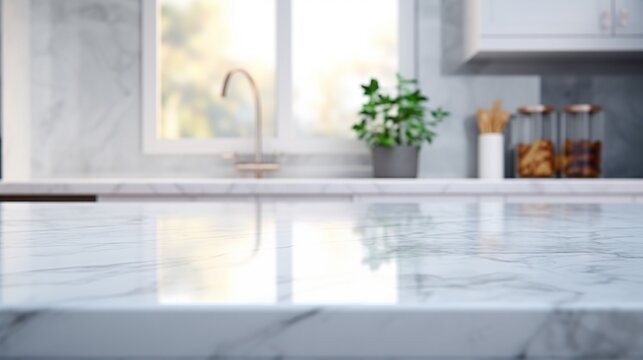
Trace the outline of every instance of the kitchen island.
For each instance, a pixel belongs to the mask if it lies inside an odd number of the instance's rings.
[[[315,203],[249,199],[223,202],[83,203],[54,204],[0,203],[0,358],[114,359],[443,359],[606,358],[633,359],[643,357],[643,204],[446,203],[397,201],[371,202],[322,201]]]

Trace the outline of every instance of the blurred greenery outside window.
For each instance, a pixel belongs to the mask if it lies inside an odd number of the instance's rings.
[[[264,137],[280,138],[279,129],[288,129],[294,138],[341,139],[354,139],[351,127],[357,116],[362,100],[361,84],[376,76],[385,86],[393,86],[398,69],[399,47],[398,0],[288,0],[290,30],[287,47],[277,44],[284,35],[279,33],[278,19],[279,3],[285,0],[158,0],[157,28],[159,41],[157,53],[159,87],[158,94],[157,137],[162,140],[227,139],[250,138],[254,133],[254,105],[248,83],[240,77],[233,78],[228,98],[221,98],[220,91],[225,74],[231,69],[241,67],[247,69],[257,81],[263,105]],[[279,59],[289,59],[288,76],[290,80],[286,87],[278,85]],[[277,111],[278,104],[287,104],[289,125],[280,127]],[[286,102],[279,101],[280,96],[289,97]]]

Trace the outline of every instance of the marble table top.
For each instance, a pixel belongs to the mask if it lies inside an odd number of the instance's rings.
[[[219,356],[420,357],[562,357],[623,355],[622,359],[643,357],[643,205],[627,204],[580,205],[479,203],[361,203],[330,201],[314,203],[247,201],[208,203],[0,204],[0,356],[39,356],[54,354],[68,358],[94,356],[203,357]]]

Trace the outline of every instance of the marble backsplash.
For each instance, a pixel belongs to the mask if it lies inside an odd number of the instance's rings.
[[[213,155],[189,156],[147,155],[142,152],[141,94],[141,0],[32,0],[32,173],[35,178],[172,177],[237,177],[230,162]],[[417,72],[422,88],[431,98],[431,104],[444,106],[452,112],[452,118],[441,126],[436,142],[422,151],[420,171],[422,177],[476,177],[476,130],[473,115],[478,107],[487,106],[496,98],[502,98],[508,109],[542,100],[546,102],[594,101],[606,106],[609,120],[615,123],[608,134],[607,175],[613,177],[643,177],[643,136],[641,114],[643,110],[643,78],[632,78],[626,74],[611,76],[573,78],[548,76],[532,71],[518,71],[490,62],[460,66],[458,60],[461,49],[461,1],[422,0],[417,2]],[[371,173],[367,156],[288,156],[281,159],[285,166],[279,177],[366,177]],[[589,95],[584,97],[587,82],[591,83]]]
[[[537,75],[510,74],[485,74],[484,69],[468,65],[461,65],[462,51],[463,1],[417,1],[418,6],[417,53],[418,79],[425,93],[429,95],[432,104],[442,105],[451,111],[452,117],[440,126],[438,138],[432,145],[424,148],[420,174],[424,177],[477,177],[477,127],[474,116],[477,109],[481,107],[490,107],[494,99],[502,99],[505,107],[514,108],[526,103],[538,102],[540,98],[540,81]]]
[[[232,170],[222,166],[224,162],[213,156],[145,156],[142,152],[141,127],[141,2],[136,0],[32,0],[32,138],[32,175],[37,178],[80,177],[201,176],[232,176]]]

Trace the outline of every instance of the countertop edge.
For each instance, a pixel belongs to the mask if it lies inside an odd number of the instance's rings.
[[[556,310],[526,311],[497,310],[384,312],[380,311],[340,311],[324,307],[311,306],[283,312],[213,311],[202,310],[141,312],[119,311],[50,311],[22,312],[0,311],[0,320],[13,325],[7,331],[10,335],[0,346],[0,353],[8,356],[23,357],[57,356],[66,358],[103,357],[148,357],[152,358],[179,357],[211,358],[228,357],[260,357],[281,358],[316,357],[441,358],[448,357],[471,358],[507,358],[546,357],[576,358],[596,351],[594,340],[598,338],[618,339],[618,352],[638,359],[643,353],[643,347],[619,325],[627,317],[629,325],[643,322],[643,310],[571,311]],[[570,339],[559,334],[575,334]]]
[[[537,180],[513,179],[494,181],[471,179],[263,179],[259,180],[251,179],[109,179],[92,180],[71,179],[50,179],[22,182],[0,182],[0,195],[70,195],[125,196],[238,196],[249,195],[300,196],[331,195],[424,195],[428,196],[507,195],[628,196],[643,196],[643,179],[605,179],[579,180],[557,179]]]

